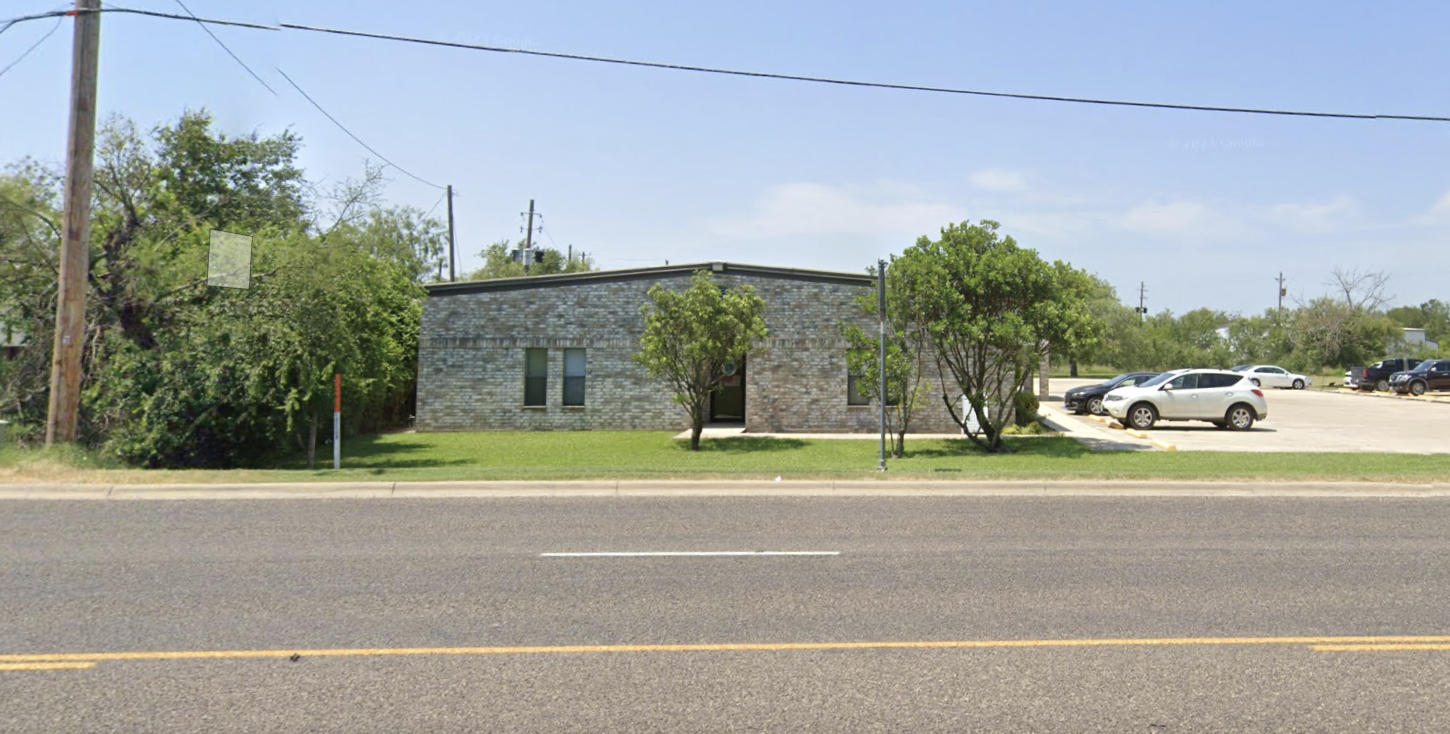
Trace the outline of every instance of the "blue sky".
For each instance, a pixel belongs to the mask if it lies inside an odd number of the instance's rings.
[[[461,268],[490,241],[518,237],[530,197],[544,214],[545,242],[591,252],[604,268],[715,260],[856,272],[952,221],[995,219],[1023,245],[1099,274],[1135,305],[1138,283],[1146,282],[1150,310],[1206,307],[1253,314],[1273,305],[1280,270],[1293,297],[1318,296],[1333,267],[1386,271],[1396,305],[1450,297],[1450,123],[1328,120],[1102,107],[746,79],[429,47],[288,31],[212,30],[279,92],[273,97],[194,24],[111,14],[103,20],[100,112],[123,114],[148,127],[190,108],[208,108],[228,132],[296,130],[305,140],[302,162],[313,179],[356,176],[369,155],[308,104],[274,70],[279,66],[355,133],[397,164],[431,182],[454,184]],[[1450,116],[1450,4],[1428,0],[1393,2],[963,2],[501,3],[188,0],[197,15],[326,26],[490,45],[794,74],[1000,91],[1194,104]],[[64,155],[70,21],[0,81],[0,161]],[[7,64],[50,28],[40,20],[0,35],[0,65]],[[440,193],[393,171],[390,200],[430,209]],[[3,17],[53,9],[64,0],[3,0]],[[125,6],[179,13],[175,0],[128,0]]]

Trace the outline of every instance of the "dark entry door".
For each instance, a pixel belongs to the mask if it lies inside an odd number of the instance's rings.
[[[711,395],[710,422],[743,422],[745,417],[746,371],[745,361],[743,357],[737,364],[727,364],[722,377],[722,385]]]

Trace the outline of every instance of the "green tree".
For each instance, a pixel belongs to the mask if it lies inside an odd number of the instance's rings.
[[[942,398],[955,421],[967,431],[970,439],[993,453],[1006,451],[1001,433],[1011,419],[1015,392],[1039,366],[1043,347],[1048,344],[1071,354],[1098,339],[1100,327],[1087,308],[1092,286],[1088,276],[1062,262],[1045,263],[1034,250],[1020,248],[1012,237],[998,235],[999,224],[985,219],[978,224],[965,222],[944,227],[938,240],[922,237],[899,258],[893,257],[891,268],[901,268],[904,292],[919,314],[918,326],[928,332],[942,380]],[[969,415],[960,408],[959,397],[964,395],[979,429],[969,430]]]
[[[648,302],[640,307],[646,325],[634,361],[643,367],[651,377],[665,380],[674,394],[674,401],[684,407],[691,424],[691,450],[698,451],[710,395],[720,387],[726,362],[740,362],[751,350],[759,347],[768,334],[764,315],[765,303],[750,285],[727,289],[716,285],[709,271],[699,271],[693,276],[690,288],[679,292],[656,284],[648,293]]]
[[[1115,289],[1110,283],[1095,275],[1088,274],[1090,288],[1087,307],[1092,317],[1100,326],[1101,338],[1078,345],[1075,352],[1068,353],[1054,347],[1052,356],[1067,358],[1070,377],[1077,377],[1079,364],[1117,364],[1131,348],[1134,338],[1138,333],[1139,317],[1135,311],[1121,303]]]
[[[1328,367],[1339,369],[1355,364],[1363,364],[1379,359],[1393,339],[1399,336],[1400,328],[1382,314],[1327,296],[1315,299],[1297,311],[1294,321],[1294,348],[1302,357],[1304,367],[1314,369]]]
[[[313,427],[331,412],[332,374],[343,372],[347,432],[405,423],[411,415],[422,292],[416,282],[437,263],[441,225],[413,209],[382,206],[380,168],[365,166],[363,180],[336,186],[331,201],[303,196],[311,188],[292,159],[301,141],[291,135],[230,137],[213,129],[206,113],[190,113],[143,136],[131,121],[108,119],[98,139],[81,415],[81,439],[134,463],[149,466],[229,466],[262,464],[298,447],[315,451]],[[23,161],[0,176],[0,318],[28,333],[30,346],[0,374],[0,417],[21,423],[21,435],[44,422],[48,395],[49,353],[54,327],[60,176],[53,169]],[[253,273],[249,290],[233,290],[206,286],[210,228],[253,235]]]
[[[929,336],[920,325],[921,321],[903,286],[902,277],[895,270],[888,268],[886,279],[887,305],[885,364],[888,426],[892,436],[892,455],[897,458],[903,457],[905,437],[914,413],[927,404],[931,383],[925,379],[924,363]],[[880,403],[881,366],[879,334],[868,334],[856,322],[839,326],[849,346],[846,356],[848,369],[874,404]],[[879,318],[878,295],[873,293],[856,298],[864,316],[875,320]]]
[[[543,261],[531,263],[526,274],[523,262],[516,262],[513,258],[514,251],[521,250],[523,242],[517,242],[510,246],[509,240],[501,240],[486,247],[479,255],[484,261],[483,267],[467,275],[467,280],[487,280],[501,278],[549,275],[592,271],[596,269],[592,258],[580,253],[571,257],[553,248],[540,248],[536,245],[533,251],[542,252]]]

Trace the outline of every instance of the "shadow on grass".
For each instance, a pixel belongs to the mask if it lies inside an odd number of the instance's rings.
[[[735,453],[762,451],[778,451],[802,449],[808,445],[806,441],[800,439],[769,437],[739,437],[701,440],[700,452]],[[691,451],[688,439],[674,442],[677,449],[685,451]]]
[[[913,448],[908,440],[906,453],[908,458],[947,458],[1027,456],[1053,458],[1079,458],[1093,454],[1091,450],[1074,440],[1063,437],[1035,437],[1007,438],[1005,444],[1007,453],[992,454],[970,441],[953,441]]]
[[[377,474],[383,470],[469,466],[478,463],[466,458],[421,457],[408,459],[407,455],[419,452],[439,453],[437,448],[424,443],[411,443],[389,440],[386,434],[346,437],[343,442],[343,463],[346,468],[365,469]],[[296,452],[275,468],[294,469],[306,469],[306,452]],[[319,444],[317,448],[316,462],[319,468],[330,468],[332,460],[332,446]]]

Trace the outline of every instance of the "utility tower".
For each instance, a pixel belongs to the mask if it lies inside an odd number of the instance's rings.
[[[1140,323],[1146,320],[1146,316],[1147,310],[1145,305],[1146,297],[1146,285],[1144,282],[1140,282],[1140,302],[1137,311],[1140,316]]]
[[[1285,279],[1281,270],[1277,279],[1278,287],[1278,309],[1282,311],[1283,298],[1287,295],[1287,291],[1284,287]]]

